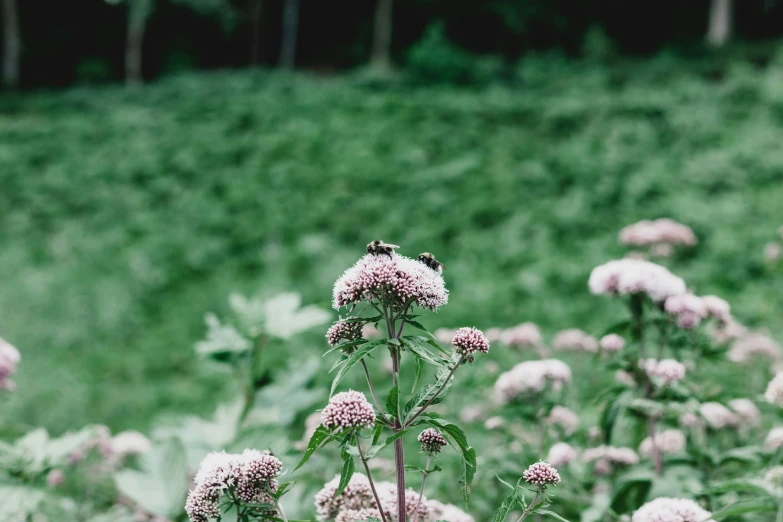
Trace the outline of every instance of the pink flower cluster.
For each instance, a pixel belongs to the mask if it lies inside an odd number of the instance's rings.
[[[551,447],[547,456],[547,460],[552,466],[559,467],[569,464],[577,459],[577,452],[573,447],[566,443],[562,442],[558,442]]]
[[[556,405],[551,410],[549,414],[545,420],[547,424],[560,427],[566,435],[571,435],[578,429],[580,422],[579,416],[571,410],[562,406]]]
[[[747,328],[733,318],[728,319],[730,320],[724,322],[722,321],[710,324],[707,332],[714,341],[719,344],[724,344],[745,337],[748,333]]]
[[[15,383],[9,379],[16,371],[17,364],[20,362],[21,358],[19,351],[12,345],[0,337],[0,390],[4,390],[13,391],[15,388]]]
[[[640,365],[651,379],[658,380],[664,385],[669,385],[675,382],[681,381],[685,377],[686,371],[685,365],[673,359],[664,359],[660,360],[650,359],[640,360]]]
[[[428,505],[431,511],[430,520],[454,522],[475,522],[474,518],[457,507],[450,504],[444,504],[436,500],[429,500]]]
[[[776,427],[771,429],[765,439],[764,445],[767,450],[771,451],[775,451],[781,447],[783,447],[783,427]]]
[[[625,346],[626,342],[624,338],[616,334],[609,334],[604,336],[599,340],[599,344],[600,348],[606,352],[611,353],[618,352],[622,350]]]
[[[560,331],[554,337],[552,341],[552,346],[557,350],[566,350],[581,351],[591,353],[597,353],[599,346],[598,341],[593,337],[579,329],[572,328]]]
[[[442,448],[448,444],[444,436],[434,428],[428,428],[421,432],[417,439],[421,444],[421,450],[426,453],[431,454],[440,452]]]
[[[706,422],[709,427],[714,429],[731,428],[737,427],[740,421],[737,415],[730,410],[724,405],[717,402],[705,402],[700,405],[699,409],[699,413]]]
[[[631,225],[624,227],[619,234],[619,241],[624,244],[636,246],[661,245],[686,245],[691,246],[697,244],[697,239],[691,228],[683,224],[681,224],[669,218],[661,218],[654,220],[643,220]]]
[[[752,400],[746,399],[735,399],[729,401],[728,405],[731,410],[738,415],[744,425],[751,427],[759,426],[761,419],[761,412]]]
[[[452,340],[452,344],[456,352],[462,354],[464,358],[471,360],[477,352],[488,353],[490,345],[488,340],[481,330],[470,327],[464,327],[457,330]]]
[[[364,520],[361,518],[355,519],[350,516],[373,516],[379,519],[380,511],[376,502],[367,476],[361,473],[354,473],[346,487],[340,495],[335,496],[339,482],[339,475],[327,483],[315,496],[316,518],[320,521],[335,520],[335,522],[344,521]],[[375,486],[379,497],[382,509],[388,520],[397,522],[397,486],[389,482],[376,482]],[[416,511],[416,507],[419,502],[419,494],[410,488],[405,490],[407,516],[412,519]],[[422,496],[419,511],[419,520],[424,521],[429,519],[432,509],[431,501]]]
[[[668,429],[656,434],[654,439],[655,445],[660,453],[664,455],[672,455],[680,453],[685,450],[686,442],[686,438],[682,431],[675,429]],[[639,454],[646,458],[651,458],[653,454],[653,439],[648,436],[641,443],[639,449]]]
[[[764,397],[767,402],[783,407],[783,373],[778,373],[769,383],[765,392]]]
[[[585,450],[582,458],[585,463],[595,462],[594,470],[596,474],[605,475],[611,473],[616,466],[628,466],[637,464],[640,458],[632,448],[608,446],[603,445]]]
[[[559,483],[561,479],[557,470],[553,467],[544,461],[540,461],[529,466],[523,473],[523,478],[527,483],[541,487],[545,487],[549,485],[555,485]]]
[[[641,293],[646,294],[655,301],[663,301],[669,297],[684,294],[686,290],[684,281],[661,266],[644,260],[626,258],[608,262],[593,269],[589,278],[588,285],[591,292],[596,295],[627,295]]]
[[[282,462],[270,454],[255,450],[246,450],[241,454],[230,454],[223,452],[211,452],[202,462],[194,480],[195,488],[189,492],[185,507],[188,516],[192,522],[206,522],[219,516],[218,505],[224,493],[233,489],[237,497],[245,502],[258,504],[265,503],[272,503],[273,500],[269,492],[274,492],[277,488],[276,478],[282,470]]]
[[[329,430],[335,429],[339,431],[353,428],[372,427],[376,420],[376,416],[372,406],[361,392],[350,390],[349,391],[338,393],[331,398],[328,405],[324,408],[321,414],[322,425]]]
[[[515,348],[528,348],[540,345],[542,338],[541,332],[537,325],[531,322],[525,322],[516,326],[503,330],[500,334],[499,339],[502,344]]]
[[[749,362],[755,357],[762,357],[772,361],[779,360],[783,354],[781,347],[776,341],[767,335],[759,332],[754,332],[738,339],[732,345],[730,349],[727,353],[727,358],[733,362],[740,363],[745,363]]]
[[[332,325],[327,331],[326,336],[327,341],[330,346],[335,346],[342,340],[351,341],[362,338],[363,324],[361,321],[339,320]],[[353,319],[349,317],[348,319]]]
[[[570,368],[560,360],[554,359],[526,361],[516,365],[510,370],[501,374],[494,385],[494,394],[497,402],[504,403],[519,399],[523,399],[531,395],[543,392],[549,382],[553,390],[558,390],[565,384],[571,382],[572,376]]]
[[[363,508],[358,510],[348,510],[340,512],[335,518],[335,522],[365,522],[371,519],[383,520],[379,510],[375,508]]]
[[[632,516],[631,522],[716,522],[710,518],[712,513],[704,509],[692,500],[686,499],[663,497],[659,497],[641,506]]]
[[[434,311],[448,302],[448,295],[443,278],[438,272],[415,260],[395,254],[391,257],[383,255],[376,256],[369,254],[363,257],[352,267],[345,271],[335,283],[333,290],[333,305],[335,309],[365,300],[392,297],[399,304],[412,302],[423,308]]]
[[[701,298],[692,294],[682,294],[667,298],[664,304],[664,310],[669,314],[675,316],[678,326],[684,329],[691,329],[696,327],[700,324],[702,320],[707,318],[708,314],[707,308],[704,304]]]

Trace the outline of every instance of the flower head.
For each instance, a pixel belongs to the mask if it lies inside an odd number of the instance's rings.
[[[767,471],[764,478],[766,482],[772,486],[777,489],[783,489],[783,466],[778,465],[771,468]]]
[[[699,412],[706,422],[709,427],[715,429],[738,426],[739,422],[738,416],[722,404],[715,402],[705,402],[700,405]]]
[[[436,500],[429,500],[427,504],[431,514],[431,520],[442,520],[452,522],[475,522],[474,518],[457,507],[450,504],[444,504]]]
[[[542,337],[540,330],[537,325],[531,322],[525,322],[501,332],[500,341],[504,344],[516,348],[527,348],[536,346],[541,343]]]
[[[417,439],[421,444],[421,450],[426,453],[431,454],[438,453],[447,443],[447,442],[444,436],[434,428],[428,428],[421,432]]]
[[[61,469],[53,469],[49,471],[46,477],[47,484],[51,487],[58,487],[65,482],[65,475]]]
[[[737,414],[743,423],[749,426],[758,426],[761,418],[761,413],[753,401],[746,399],[735,399],[728,402],[728,406],[733,412]]]
[[[551,447],[547,456],[547,461],[551,463],[552,466],[559,467],[566,465],[576,460],[577,456],[576,450],[568,444],[563,442],[558,442]]]
[[[553,467],[544,461],[540,461],[529,466],[523,474],[523,478],[527,483],[539,486],[544,488],[549,485],[555,485],[559,483],[561,479],[557,470]]]
[[[648,359],[640,361],[641,366],[650,378],[660,380],[665,386],[684,379],[686,373],[686,369],[685,365],[673,359],[663,359],[659,361],[654,359]]]
[[[218,506],[218,502],[220,497],[220,493],[213,491],[206,487],[198,486],[189,492],[185,506],[185,510],[191,522],[207,522],[211,520],[216,519],[221,515]]]
[[[675,429],[668,429],[656,434],[654,440],[658,451],[664,455],[671,455],[680,453],[685,449],[686,443],[685,435],[679,430]],[[646,458],[652,457],[653,453],[653,439],[648,436],[642,442],[639,448],[639,454]]]
[[[342,511],[357,510],[368,508],[377,508],[369,481],[366,475],[357,472],[353,474],[347,486],[339,495],[335,497],[340,480],[339,475],[327,483],[315,496],[316,517],[318,521],[332,520]]]
[[[727,301],[715,295],[707,295],[701,297],[701,301],[707,312],[708,316],[725,323],[732,320],[731,311],[731,307]]]
[[[619,241],[624,244],[636,246],[685,245],[691,246],[697,244],[697,239],[692,229],[686,225],[677,222],[669,218],[661,218],[654,220],[643,220],[623,228],[619,234]]]
[[[527,361],[517,364],[510,370],[501,374],[494,385],[494,394],[497,401],[503,403],[527,397],[545,391],[548,382],[554,390],[560,389],[565,383],[569,383],[572,377],[570,369],[564,362],[555,359],[539,360]]]
[[[769,383],[766,389],[764,396],[767,402],[783,407],[783,373],[778,373]]]
[[[378,296],[392,297],[399,306],[412,302],[423,308],[434,311],[448,302],[448,295],[443,278],[438,272],[415,260],[395,254],[391,256],[366,254],[354,266],[345,271],[335,283],[333,291],[333,305],[335,309],[365,300],[377,299]]]
[[[230,454],[223,451],[208,454],[201,463],[194,479],[194,483],[198,486],[219,494],[228,489],[237,485],[242,475],[242,460],[240,455]]]
[[[331,398],[328,405],[322,410],[322,425],[329,430],[334,429],[341,431],[352,428],[370,427],[375,424],[376,416],[372,406],[361,392],[350,390],[349,391],[338,393]]]
[[[556,405],[551,410],[546,420],[548,424],[560,427],[566,435],[571,435],[578,429],[580,422],[579,416],[571,410],[562,406]]]
[[[692,294],[683,294],[672,296],[667,298],[664,304],[664,309],[668,314],[672,315],[677,319],[677,323],[681,328],[690,329],[697,327],[703,319],[708,318],[708,310],[701,298]]]
[[[607,446],[606,445],[588,449],[584,451],[582,458],[585,463],[595,462],[594,471],[598,474],[605,475],[611,473],[615,466],[628,466],[637,464],[640,458],[632,448]]]
[[[151,443],[147,437],[136,431],[125,431],[114,436],[111,440],[112,453],[120,455],[141,454],[145,453],[151,448]]]
[[[711,518],[711,513],[700,506],[694,501],[687,499],[661,497],[648,502],[640,507],[632,516],[631,522],[715,522]]]
[[[780,360],[782,352],[780,345],[773,339],[767,335],[759,332],[755,332],[739,338],[732,345],[730,349],[727,353],[727,358],[732,361],[738,363],[746,363],[755,357],[760,357],[765,358],[771,361]]]
[[[783,427],[775,427],[769,431],[764,443],[766,449],[773,451],[783,446]]]
[[[460,353],[470,361],[477,352],[488,353],[489,349],[489,342],[481,330],[470,327],[464,327],[457,330],[452,340],[452,344],[456,352]]]
[[[559,331],[554,337],[552,341],[552,346],[557,350],[564,350],[581,351],[591,353],[597,353],[599,345],[595,338],[579,329],[573,328]]]
[[[624,348],[626,343],[624,338],[616,334],[609,334],[604,336],[599,340],[599,344],[602,350],[610,353],[615,352],[619,352]]]
[[[371,519],[383,520],[380,511],[376,508],[361,508],[363,509],[356,510],[352,509],[339,512],[335,518],[335,522],[365,522]]]
[[[645,260],[627,258],[612,261],[594,268],[589,279],[588,285],[592,294],[625,295],[641,293],[647,294],[652,300],[658,302],[663,301],[669,297],[684,294],[686,289],[684,281],[661,266]]]
[[[342,340],[351,341],[359,339],[362,337],[364,324],[360,321],[350,320],[355,318],[347,318],[349,319],[336,321],[327,331],[326,336],[327,341],[330,346],[336,346]]]

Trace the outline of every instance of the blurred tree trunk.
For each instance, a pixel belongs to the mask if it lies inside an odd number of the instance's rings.
[[[731,38],[733,13],[732,6],[732,0],[711,0],[710,6],[709,23],[707,38],[707,42],[714,47],[721,47]]]
[[[143,43],[147,20],[152,10],[152,0],[129,0],[128,13],[128,22],[126,38],[125,63],[125,74],[126,84],[131,85],[141,84],[143,80],[142,71]]]
[[[3,44],[4,51],[3,60],[3,84],[7,87],[15,87],[19,84],[20,70],[21,40],[17,7],[16,0],[2,0],[2,10],[4,39]]]
[[[263,4],[263,0],[249,0],[249,12],[251,28],[251,47],[250,51],[251,63],[254,66],[258,66],[261,62],[260,39],[262,26]]]
[[[377,0],[376,8],[374,18],[374,30],[372,51],[371,58],[371,66],[377,69],[389,69],[391,66],[391,60],[390,56],[391,52],[392,24],[393,0]]]
[[[279,61],[282,68],[289,69],[293,69],[295,65],[298,27],[299,9],[299,0],[285,0],[283,8],[282,35],[281,47]]]

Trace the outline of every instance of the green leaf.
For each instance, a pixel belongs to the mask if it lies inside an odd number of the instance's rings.
[[[447,365],[450,361],[438,354],[432,353],[425,345],[428,340],[419,336],[405,336],[400,339],[403,344],[406,347],[417,356],[421,358],[428,363],[440,367]]]
[[[654,474],[647,470],[641,470],[628,473],[618,478],[617,484],[614,488],[610,506],[616,512],[621,513],[632,512],[639,508],[644,502],[652,486]]]
[[[321,444],[329,435],[329,431],[321,424],[312,435],[309,441],[305,452],[300,462],[294,469],[294,472],[301,467],[308,460]]]
[[[548,510],[538,510],[537,513],[546,516],[553,518],[562,522],[571,522],[556,513],[553,512]]]
[[[381,424],[376,424],[373,435],[372,441],[372,445],[378,444],[377,443],[383,431],[383,425]]]
[[[423,372],[424,367],[424,363],[422,359],[418,357],[414,357],[414,378],[411,390],[412,394],[414,392]]]
[[[342,447],[341,456],[343,460],[343,465],[338,486],[333,497],[333,498],[337,498],[347,486],[354,472],[354,457],[348,453],[346,445]]]
[[[37,512],[40,505],[47,497],[47,493],[43,490],[27,486],[2,484],[0,487],[0,520],[7,521],[21,520],[20,521],[28,520],[28,516],[32,515]]]
[[[708,488],[700,493],[704,495],[720,494],[730,492],[742,492],[765,496],[769,496],[772,494],[766,486],[766,482],[762,481],[755,482],[748,480],[734,480],[719,484],[715,486]]]
[[[762,499],[752,499],[745,501],[740,501],[732,504],[720,510],[712,515],[712,519],[718,522],[747,513],[764,512],[776,512],[778,508],[777,503],[774,499],[768,498]]]
[[[598,522],[604,520],[604,516],[609,509],[609,507],[611,500],[607,493],[598,493],[593,496],[592,500],[592,504],[589,508],[582,512],[580,518],[581,522]]]
[[[394,385],[390,391],[387,397],[386,404],[387,412],[391,415],[396,418],[398,415],[398,399],[399,401],[398,385]]]
[[[462,458],[462,475],[461,479],[462,483],[463,495],[467,504],[472,483],[477,467],[476,451],[468,443],[466,435],[459,426],[446,420],[430,416],[424,417],[424,422],[433,426],[443,433],[450,442],[452,447]]]
[[[403,410],[402,415],[406,422],[409,420],[411,412],[417,410],[435,395],[442,386],[443,390],[435,401],[430,404],[436,404],[443,400],[443,398],[450,387],[453,380],[448,378],[452,370],[448,367],[443,366],[438,370],[435,383],[423,386],[414,395],[406,404]],[[455,365],[457,361],[453,361]]]
[[[347,374],[349,370],[363,358],[368,355],[379,346],[384,344],[389,340],[383,339],[371,341],[349,355],[347,359],[340,369],[333,382],[330,392],[330,397],[333,395],[335,390],[339,384]]]
[[[368,459],[372,458],[376,456],[378,452],[389,445],[397,439],[405,435],[411,428],[406,428],[396,433],[385,439],[385,441],[381,444],[374,445],[369,448],[365,456]]]
[[[463,457],[461,473],[462,475],[462,484],[463,496],[467,507],[468,503],[471,491],[472,483],[477,467],[477,461],[475,449],[471,447],[464,453]]]
[[[288,482],[281,484],[276,492],[274,492],[274,498],[278,500],[284,495],[289,488],[296,484],[296,482]]]
[[[632,324],[630,320],[624,320],[610,326],[599,335],[598,334],[597,339],[610,334],[616,334],[621,335],[627,332]]]
[[[492,522],[505,522],[505,521],[509,514],[514,508],[516,505],[516,490],[512,494],[505,498],[501,505],[495,512],[492,519]]]

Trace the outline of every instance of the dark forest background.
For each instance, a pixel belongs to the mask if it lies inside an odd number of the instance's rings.
[[[706,46],[721,47],[730,40],[754,43],[777,37],[783,28],[783,2],[771,0],[706,0],[646,2],[617,0],[346,0],[335,2],[304,0],[83,0],[72,2],[45,0],[2,0],[4,83],[29,87],[58,87],[76,83],[150,80],[165,74],[191,69],[242,68],[252,66],[305,68],[325,75],[371,63],[377,69],[415,64],[427,59],[443,64],[467,56],[491,57],[499,67],[534,51],[555,50],[576,57],[590,50],[590,35],[600,34],[611,51],[624,55],[648,55],[671,47],[681,54],[703,51]],[[442,44],[448,45],[448,54],[443,54]],[[383,30],[392,35],[384,40]]]

